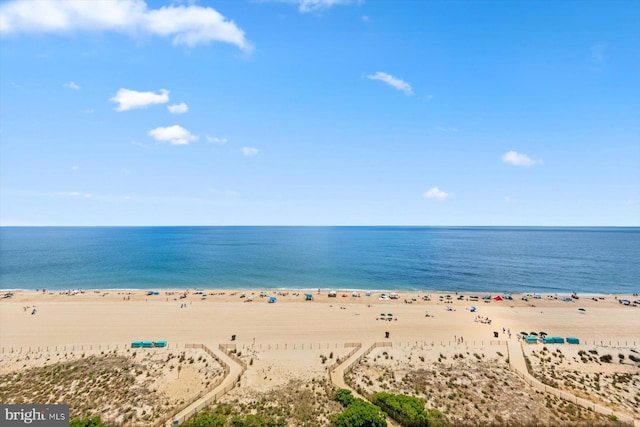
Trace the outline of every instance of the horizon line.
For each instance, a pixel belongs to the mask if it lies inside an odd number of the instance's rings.
[[[42,225],[8,225],[0,224],[0,228],[60,228],[64,227],[71,228],[114,228],[119,227],[123,228],[146,227],[150,228],[154,227],[158,228],[163,227],[226,227],[279,227],[283,228],[290,227],[304,227],[308,228],[319,227],[371,227],[404,228],[640,228],[640,225],[473,225],[469,224],[465,225],[421,225],[417,224],[409,225],[387,224],[325,224],[321,225],[315,224],[298,224],[294,225],[274,224],[228,224],[224,225],[220,224],[216,225],[204,224],[149,224],[145,225],[137,224],[107,224],[85,225],[58,225],[54,224]]]

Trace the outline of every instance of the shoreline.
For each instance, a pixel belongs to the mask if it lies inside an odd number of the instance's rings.
[[[341,288],[336,287],[330,288],[317,288],[285,287],[273,288],[265,287],[213,288],[209,287],[135,288],[106,288],[85,289],[81,288],[55,289],[44,288],[36,289],[8,288],[0,289],[0,294],[11,293],[15,295],[67,295],[113,293],[132,293],[145,295],[149,292],[158,292],[160,296],[178,293],[188,293],[205,292],[208,296],[245,293],[245,294],[260,294],[261,292],[311,294],[315,296],[319,294],[327,294],[333,291],[339,295],[346,293],[348,297],[352,297],[352,293],[358,293],[360,297],[373,298],[382,294],[397,294],[399,298],[429,295],[459,297],[478,297],[481,303],[483,297],[490,296],[492,300],[497,296],[503,297],[507,295],[516,300],[526,297],[536,300],[543,299],[555,299],[570,298],[575,302],[595,298],[610,298],[626,300],[640,304],[640,294],[636,293],[577,293],[572,291],[560,292],[523,292],[487,291],[418,290],[408,289],[383,289]],[[578,297],[572,298],[572,294]]]

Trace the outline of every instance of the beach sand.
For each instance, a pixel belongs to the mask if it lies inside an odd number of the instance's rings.
[[[513,340],[520,331],[545,331],[551,335],[574,336],[584,341],[623,342],[640,341],[640,307],[624,306],[611,296],[595,301],[587,296],[569,303],[546,295],[523,302],[520,295],[514,295],[512,300],[477,302],[458,300],[454,293],[449,303],[441,294],[400,293],[397,300],[379,300],[380,291],[368,297],[361,291],[359,297],[352,297],[350,292],[338,292],[338,297],[329,298],[326,291],[312,292],[314,301],[304,301],[304,291],[271,292],[277,297],[277,303],[270,304],[255,291],[252,303],[240,297],[241,291],[206,291],[206,299],[190,291],[186,298],[179,298],[182,291],[161,291],[160,295],[148,296],[142,291],[91,291],[70,295],[54,292],[42,293],[19,291],[12,298],[0,300],[0,347],[43,346],[66,344],[123,344],[133,340],[167,340],[170,344],[196,342],[215,344],[228,342],[232,334],[236,335],[238,343],[267,343],[366,342],[384,339],[385,330],[391,333],[391,340],[424,340],[454,342],[458,337],[479,341],[493,339],[493,331],[499,331],[501,340],[509,337],[501,329],[511,329]],[[394,321],[375,320],[389,313],[393,314]],[[476,322],[477,316],[490,319],[492,324]],[[422,301],[424,295],[430,295],[431,301]],[[471,305],[477,308],[475,313],[470,312]],[[638,297],[618,296],[632,300]],[[30,314],[35,306],[36,314]]]
[[[231,343],[231,335],[237,336],[234,343],[247,364],[254,359],[242,379],[247,396],[285,386],[291,382],[317,380],[327,377],[323,356],[341,357],[349,351],[344,343],[360,343],[365,347],[375,342],[390,341],[396,353],[409,354],[417,348],[441,348],[432,354],[444,354],[450,358],[459,351],[486,352],[495,358],[495,340],[516,340],[520,331],[546,331],[550,336],[576,337],[581,340],[575,351],[597,348],[611,348],[617,358],[617,349],[640,349],[640,307],[621,305],[617,299],[638,299],[631,296],[584,296],[568,302],[551,295],[522,299],[523,295],[513,295],[513,300],[469,301],[469,294],[458,295],[441,293],[399,292],[398,299],[380,300],[380,292],[354,297],[350,291],[338,291],[336,297],[329,297],[327,291],[267,291],[278,299],[272,304],[256,290],[247,289],[242,299],[240,290],[204,290],[206,297],[191,290],[182,298],[184,290],[159,291],[159,295],[147,295],[145,291],[104,290],[75,293],[18,291],[10,298],[0,301],[0,351],[4,354],[13,351],[47,351],[56,346],[103,346],[127,348],[133,340],[166,340],[170,348],[183,349],[186,343],[201,343],[212,348]],[[599,372],[618,372],[619,366],[614,363],[598,365]],[[242,392],[235,388],[230,395],[234,402],[243,401]],[[638,374],[638,366],[631,364],[623,368]],[[313,301],[304,301],[305,292],[313,294]],[[563,351],[572,347],[564,343]],[[245,302],[252,294],[253,301]],[[423,300],[428,294],[430,301]]]

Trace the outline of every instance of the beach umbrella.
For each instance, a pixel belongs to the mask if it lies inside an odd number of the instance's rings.
[[[583,308],[579,308],[578,310],[582,312],[585,312],[587,310]]]
[[[392,313],[388,313],[387,315],[388,317],[392,317],[394,315]]]
[[[542,331],[540,331],[539,334],[543,336],[549,335],[545,332],[543,331]]]
[[[528,332],[521,331],[520,334],[522,335],[526,335],[524,336],[528,335]]]
[[[381,313],[380,315],[381,317],[385,317],[387,315],[385,313]]]
[[[538,333],[536,332],[531,331],[529,335],[538,336]]]

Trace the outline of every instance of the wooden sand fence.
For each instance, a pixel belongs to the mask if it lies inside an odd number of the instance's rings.
[[[547,385],[532,376],[530,372],[524,372],[511,362],[510,366],[512,371],[527,384],[539,391],[551,394],[559,398],[600,414],[608,416],[615,416],[621,422],[636,427],[640,427],[640,420],[636,419],[632,416],[628,414],[619,412],[607,407],[577,396],[573,394]],[[521,341],[520,346],[520,350],[523,358],[524,354]],[[509,359],[511,359],[512,354],[508,354]],[[509,352],[509,345],[506,350]]]
[[[341,357],[337,357],[335,361],[331,364],[327,366],[327,371],[329,378],[330,383],[331,381],[331,373],[342,363],[347,360],[361,348],[362,344],[360,343],[345,343],[344,348],[352,347],[352,350],[348,352],[345,356]]]
[[[394,345],[390,342],[375,342],[370,346],[358,357],[352,361],[344,368],[343,373],[343,377],[351,371],[358,364],[374,349],[378,347],[391,347]],[[361,343],[353,343],[349,344],[355,348],[350,352],[342,359],[344,363],[352,356],[361,349],[362,345]],[[329,377],[330,381],[332,381],[331,375],[341,364],[340,360],[336,360],[336,362],[328,369]],[[360,396],[353,388],[349,387],[356,396]],[[344,345],[347,347],[347,344]]]
[[[244,350],[244,349],[271,350],[315,350],[313,349],[321,350],[325,349],[328,350],[341,348],[338,343],[306,343],[272,343],[238,344],[237,346]],[[225,344],[230,348],[235,349],[236,344]],[[348,343],[344,346],[349,346]]]
[[[364,358],[368,356],[370,352],[376,348],[381,347],[393,347],[393,342],[375,342],[368,348],[357,358],[347,365],[345,369],[345,374],[351,372],[355,366],[361,362]]]
[[[395,347],[409,347],[428,346],[435,347],[435,346],[451,348],[452,347],[478,347],[476,346],[484,347],[485,345],[494,346],[506,346],[508,342],[507,340],[491,340],[485,341],[483,340],[479,341],[473,340],[469,341],[465,341],[461,343],[457,343],[450,341],[439,340],[441,341],[400,341],[396,342]]]
[[[125,350],[131,348],[131,343],[123,344],[75,344],[40,346],[22,346],[0,347],[0,354],[10,354],[14,353],[21,354],[28,353],[26,354],[56,351],[97,351]],[[258,348],[262,350],[282,349],[287,350],[311,350],[316,348],[320,350],[324,349],[339,348],[338,343],[325,343],[321,344],[303,343],[288,343],[264,344],[260,343],[258,344],[242,344],[242,349],[249,348]],[[439,341],[417,341],[397,342],[396,346],[409,346],[413,343],[417,345],[463,346],[506,345],[507,340],[477,340],[465,341],[462,343],[456,343],[451,340],[441,340]],[[640,341],[634,340],[581,340],[579,344],[569,344],[570,346],[581,347],[602,347],[625,348],[638,348]],[[165,349],[175,348],[176,349],[180,348],[183,344],[175,343],[168,343]],[[138,350],[151,350],[149,349],[139,348]],[[228,347],[233,344],[227,344]]]
[[[224,368],[224,375],[206,389],[193,398],[192,400],[173,411],[171,415],[164,417],[154,424],[158,427],[166,425],[173,425],[177,420],[179,424],[184,423],[190,417],[209,406],[223,395],[235,387],[246,369],[246,364],[234,355],[224,350],[221,344],[220,349],[241,366],[241,373],[227,386],[213,393],[213,391],[223,383],[227,378],[230,372],[231,368],[225,361],[221,359],[211,350],[203,344],[185,344],[185,348],[199,348],[203,350],[221,364]],[[177,414],[183,411],[198,401],[201,402],[185,414],[176,419]]]
[[[61,345],[39,346],[32,346],[0,347],[0,354],[10,354],[14,353],[21,354],[29,354],[56,351],[55,352],[65,351],[63,352],[86,351],[99,351],[124,350],[131,349],[131,342],[120,345],[119,343],[113,344],[69,344]],[[178,349],[181,345],[177,343],[168,344],[164,347],[157,347],[159,348],[168,349],[173,348]],[[147,350],[151,351],[156,347],[146,348],[139,347],[133,350]]]

